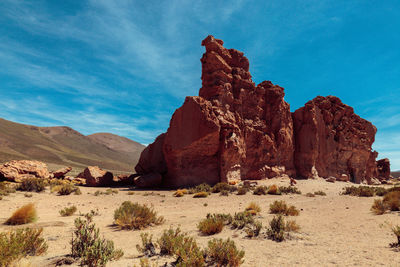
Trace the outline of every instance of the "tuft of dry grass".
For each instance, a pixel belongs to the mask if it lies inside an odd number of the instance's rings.
[[[37,214],[36,209],[33,203],[32,203],[25,205],[15,211],[12,215],[5,223],[5,224],[12,225],[18,225],[25,224],[33,222],[37,219]]]
[[[186,189],[178,189],[178,190],[174,192],[173,196],[178,197],[182,197],[186,194],[188,194],[188,190]]]
[[[133,203],[129,201],[124,201],[118,209],[115,210],[114,215],[115,225],[122,229],[130,229],[128,230],[137,229],[143,229],[152,225],[158,225],[164,223],[164,218],[161,216],[157,216],[157,214],[153,209],[146,206],[147,205],[142,205],[138,203]]]
[[[0,233],[0,266],[11,266],[12,263],[24,257],[29,256],[36,256],[44,254],[47,250],[48,247],[44,239],[41,237],[43,229],[36,229],[27,228],[23,229],[19,229],[12,231],[4,233]]]
[[[241,186],[239,188],[238,186],[237,195],[244,195],[248,192],[248,188]]]
[[[213,215],[208,214],[206,219],[201,220],[198,225],[198,229],[202,234],[207,235],[213,235],[221,232],[224,226],[224,220],[223,218],[219,216]]]
[[[390,211],[400,211],[400,191],[393,191],[386,194],[385,195],[383,199],[383,201],[386,205]]]
[[[270,205],[270,213],[275,214],[281,214],[287,216],[298,216],[299,214],[299,212],[295,206],[288,206],[285,201],[281,200],[283,201],[275,201],[271,204]]]
[[[225,266],[238,267],[244,262],[243,257],[244,259],[245,252],[241,250],[238,250],[233,240],[228,239],[227,240],[217,239],[213,239],[209,241],[207,250],[205,252],[210,259],[210,261],[218,266]]]
[[[193,196],[193,198],[206,198],[208,195],[208,193],[203,191],[201,192],[195,193]]]
[[[297,187],[293,186],[289,186],[285,187],[286,186],[281,186],[280,185],[279,190],[282,194],[301,194],[301,192]]]
[[[71,216],[77,211],[77,210],[76,206],[72,206],[70,207],[66,207],[63,209],[59,211],[60,215],[64,217]]]
[[[274,195],[281,195],[281,191],[280,193],[278,186],[274,184],[275,185],[271,185],[268,189],[267,194]]]
[[[256,195],[265,195],[267,194],[268,188],[265,186],[258,186],[254,189],[253,194]]]
[[[72,184],[63,184],[59,185],[55,185],[52,187],[51,188],[51,192],[57,193],[59,195],[69,195],[72,193],[74,193],[76,195],[81,195],[81,191],[80,191],[79,187]]]
[[[318,190],[320,191],[316,191],[315,190],[314,195],[325,196],[326,196],[326,193],[324,191]]]
[[[310,192],[308,194],[307,192],[305,196],[308,197],[315,197],[315,194]]]
[[[257,214],[262,211],[261,210],[260,206],[254,202],[251,202],[246,208],[245,210],[248,212],[249,212],[253,215]]]
[[[374,203],[371,208],[371,210],[374,214],[379,215],[381,215],[385,213],[388,208],[386,204],[381,200],[380,199],[376,199],[375,198]]]

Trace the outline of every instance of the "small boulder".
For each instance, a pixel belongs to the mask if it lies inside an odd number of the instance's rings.
[[[53,172],[50,173],[52,174],[54,178],[64,178],[66,174],[72,170],[72,167],[66,167],[59,169]]]
[[[86,180],[86,185],[95,187],[102,186],[112,186],[113,184],[113,175],[111,172],[103,170],[97,166],[88,166],[84,171],[77,176],[77,178],[82,178]]]
[[[337,181],[346,182],[350,181],[349,176],[347,174],[343,174],[336,179]]]
[[[150,187],[152,188],[161,186],[162,181],[162,177],[161,174],[157,173],[150,173],[148,174],[142,175],[135,178],[134,180],[134,184],[138,187],[142,188],[146,188]]]
[[[335,183],[336,179],[335,177],[331,176],[327,178],[326,181],[328,182]]]
[[[27,178],[49,178],[50,174],[45,163],[39,161],[27,160],[14,160],[3,164],[0,167],[0,180],[5,180],[13,182],[21,182]]]

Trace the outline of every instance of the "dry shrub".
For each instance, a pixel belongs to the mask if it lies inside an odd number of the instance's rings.
[[[132,230],[133,229],[142,229],[148,227],[152,225],[158,225],[163,223],[164,219],[162,216],[158,217],[156,212],[151,208],[147,207],[146,205],[142,205],[138,203],[133,203],[129,201],[124,201],[121,205],[114,213],[114,217],[115,223],[119,228]]]
[[[184,195],[188,193],[187,189],[178,189],[178,190],[174,192],[173,196],[178,197],[183,197]]]
[[[270,205],[270,213],[275,214],[281,214],[287,216],[298,216],[299,214],[299,212],[295,206],[288,206],[285,201],[281,200],[283,201],[275,201],[271,204]]]
[[[246,232],[246,236],[250,238],[257,236],[260,234],[262,227],[262,223],[258,221],[254,221],[254,223],[246,225],[245,232]]]
[[[59,211],[60,215],[64,217],[68,216],[72,216],[77,210],[76,206],[72,206],[70,207],[66,207],[63,209]]]
[[[253,213],[257,214],[257,213],[261,212],[261,209],[259,205],[254,202],[251,202],[246,208],[245,210],[251,213]],[[253,215],[255,214],[251,214]]]
[[[309,193],[311,192],[305,194],[307,195],[304,196],[309,197],[315,197],[315,194],[313,193]]]
[[[210,185],[206,183],[202,183],[202,184],[196,186],[192,188],[189,188],[188,190],[188,194],[193,194],[201,192],[211,192],[211,187]]]
[[[4,233],[0,233],[0,266],[9,266],[15,261],[27,256],[36,256],[41,255],[46,252],[48,247],[44,239],[41,237],[43,229],[34,229],[26,228],[24,229],[18,229],[10,232]]]
[[[8,183],[6,182],[0,182],[0,197],[3,196],[7,196],[11,193],[15,193],[16,192],[15,188]]]
[[[301,192],[298,188],[293,186],[289,186],[285,187],[286,186],[281,186],[280,185],[279,190],[282,194],[301,194]]]
[[[239,266],[244,262],[243,258],[245,254],[245,252],[236,248],[234,241],[228,238],[227,240],[217,239],[213,239],[209,241],[208,246],[206,253],[209,259],[210,259],[210,263],[216,264],[216,266],[230,266],[235,267]]]
[[[347,195],[363,197],[370,197],[374,196],[375,192],[375,188],[374,187],[364,186],[357,186],[359,187],[353,186],[349,186],[351,187],[346,187],[344,188],[342,193],[340,194]]]
[[[318,190],[320,191],[316,191],[315,190],[314,195],[325,196],[326,196],[326,193],[324,191]]]
[[[256,195],[266,195],[267,193],[268,188],[265,186],[258,186],[254,189],[253,194]]]
[[[371,208],[371,210],[374,214],[379,215],[381,215],[385,213],[388,207],[387,206],[383,201],[379,199],[375,199],[374,202],[374,203]]]
[[[40,192],[44,191],[46,186],[46,182],[45,179],[37,178],[27,178],[22,181],[17,188],[17,190],[21,191],[34,192]]]
[[[391,227],[391,229],[393,233],[396,237],[397,238],[397,242],[391,243],[390,246],[393,247],[400,247],[400,226],[398,225]]]
[[[105,266],[108,261],[117,260],[123,256],[123,251],[118,249],[119,250],[115,250],[113,241],[107,240],[100,237],[99,230],[92,221],[92,217],[90,214],[86,214],[84,220],[78,217],[75,221],[75,227],[74,234],[71,241],[71,255],[76,258],[81,258],[81,265],[94,266]]]
[[[388,193],[384,196],[383,201],[387,207],[390,211],[400,211],[400,191],[393,191]]]
[[[272,240],[278,242],[283,242],[281,241],[285,240],[285,227],[286,227],[284,219],[282,215],[277,215],[279,216],[274,216],[274,218],[269,222],[270,226],[267,230],[267,234],[268,238]]]
[[[221,182],[216,184],[212,187],[211,192],[214,193],[220,193],[222,191],[229,191],[231,190],[231,186],[227,183],[223,182]]]
[[[195,193],[193,197],[194,198],[206,198],[208,195],[208,193],[203,191],[201,192]]]
[[[63,184],[61,185],[56,185],[52,187],[51,188],[51,192],[54,192],[58,194],[59,195],[69,195],[72,193],[74,193],[76,195],[80,195],[81,193],[80,188],[72,184]]]
[[[234,229],[242,229],[248,225],[251,225],[255,223],[254,217],[251,214],[251,213],[244,211],[246,212],[241,212],[235,213],[232,219],[231,220],[231,228]]]
[[[289,221],[287,221],[285,227],[285,231],[290,232],[298,232],[300,230],[300,226],[295,222],[297,221],[291,220]]]
[[[229,196],[229,191],[225,190],[223,190],[220,192],[220,196]]]
[[[156,247],[153,242],[152,239],[153,236],[148,234],[149,233],[141,233],[140,236],[142,245],[136,245],[137,250],[144,255],[148,257],[152,257],[152,256],[156,255],[155,247],[156,249]]]
[[[212,235],[221,232],[224,226],[224,219],[219,216],[213,215],[208,214],[206,219],[201,220],[198,225],[198,229],[202,234],[207,235]]]
[[[37,214],[36,209],[33,203],[32,203],[25,205],[15,211],[12,215],[5,223],[5,224],[12,225],[18,225],[25,224],[33,222],[37,219]]]
[[[267,193],[273,195],[281,195],[281,192],[280,192],[278,187],[274,184],[275,185],[271,185],[268,189]]]

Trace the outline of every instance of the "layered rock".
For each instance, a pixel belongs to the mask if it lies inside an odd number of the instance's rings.
[[[86,180],[86,185],[95,187],[102,186],[112,186],[114,182],[113,181],[113,175],[111,172],[103,170],[97,166],[87,166],[82,173],[78,174],[77,178],[82,178]]]
[[[346,177],[355,182],[368,181],[378,173],[376,161],[377,153],[370,149],[377,129],[372,124],[356,115],[351,107],[345,105],[336,97],[317,97],[292,114],[288,103],[284,101],[284,89],[267,81],[255,85],[249,72],[249,61],[242,53],[234,49],[223,48],[223,41],[209,36],[201,42],[206,50],[201,59],[202,67],[202,85],[198,96],[186,98],[184,103],[173,115],[167,132],[161,135],[143,151],[135,169],[139,176],[135,181],[142,185],[154,184],[175,187],[193,185],[205,182],[211,184],[234,180],[261,179],[284,175],[307,178],[320,176],[327,178],[332,176],[338,179]]]
[[[50,174],[45,163],[39,161],[29,160],[14,160],[3,164],[0,167],[0,181],[5,180],[13,182],[20,182],[27,178],[49,178]]]

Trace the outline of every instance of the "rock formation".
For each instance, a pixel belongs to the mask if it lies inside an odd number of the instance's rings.
[[[378,178],[382,180],[386,180],[390,178],[391,176],[390,162],[389,159],[385,158],[377,161],[377,166]]]
[[[211,184],[234,180],[261,179],[284,175],[307,178],[312,177],[341,177],[345,175],[355,182],[367,181],[377,173],[376,157],[377,153],[370,150],[377,130],[372,124],[356,115],[351,107],[345,105],[336,97],[317,97],[292,114],[288,103],[284,101],[284,89],[267,81],[255,85],[249,72],[249,61],[242,53],[234,49],[223,48],[223,41],[209,36],[201,42],[206,50],[201,59],[202,67],[202,85],[198,96],[186,97],[185,102],[173,115],[167,132],[161,135],[143,151],[135,170],[140,176],[135,179],[138,185],[175,187],[193,185],[205,182]]]
[[[95,186],[93,187],[100,186],[112,186],[114,182],[113,181],[113,174],[110,172],[103,170],[97,166],[87,166],[82,173],[78,174],[77,178],[82,178],[86,180],[86,185],[89,186]]]
[[[62,168],[52,172],[50,173],[52,174],[54,178],[60,178],[60,179],[65,177],[66,174],[72,170],[72,167],[66,167]]]
[[[49,178],[50,174],[45,163],[39,161],[25,160],[14,160],[3,164],[0,167],[0,181],[5,180],[13,182],[20,182],[27,178]]]

